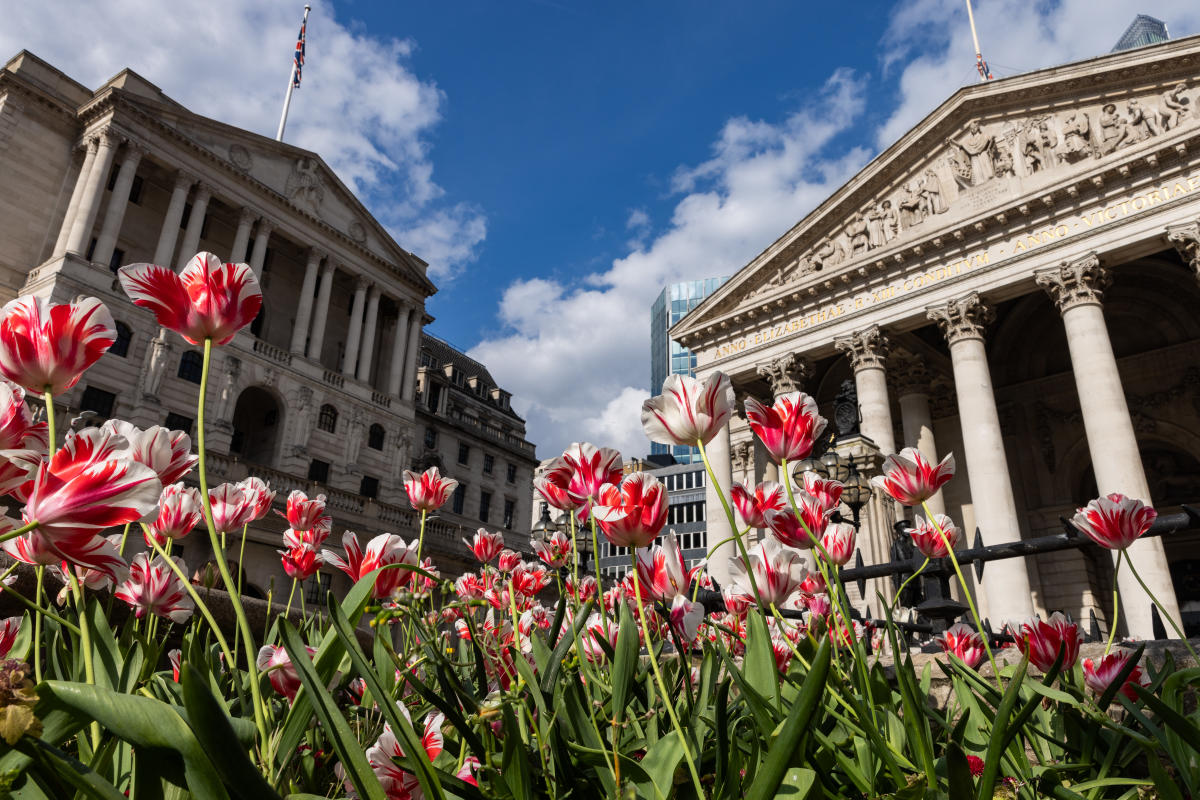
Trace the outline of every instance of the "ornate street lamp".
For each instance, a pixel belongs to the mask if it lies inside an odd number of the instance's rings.
[[[531,532],[534,538],[544,541],[547,537],[551,536],[560,529],[559,525],[553,521],[550,515],[548,504],[543,503],[541,518],[533,526]]]

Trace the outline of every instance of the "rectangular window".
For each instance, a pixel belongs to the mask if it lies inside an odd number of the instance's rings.
[[[116,394],[91,386],[86,386],[80,401],[81,410],[94,412],[100,417],[107,419],[112,417],[116,398]]]
[[[441,387],[438,383],[430,381],[428,385],[427,398],[427,408],[433,412],[437,411],[440,399]]]
[[[452,506],[453,513],[462,514],[464,511],[466,486],[460,482],[453,493]]]
[[[330,583],[330,576],[317,571],[309,580],[305,582],[305,598],[307,603],[324,603],[324,595],[328,588]]]
[[[482,522],[487,523],[490,509],[491,493],[484,491],[480,493],[479,514],[479,518]]]
[[[361,480],[360,485],[360,495],[369,498],[374,499],[378,497],[379,485],[379,479],[368,475],[364,475]]]
[[[516,479],[517,469],[516,465],[509,463],[511,464],[507,464],[506,473],[506,481],[509,483],[515,483]]]
[[[329,463],[318,459],[313,459],[310,463],[308,471],[308,480],[320,483],[324,483],[328,482],[330,465]]]
[[[494,469],[495,459],[492,454],[485,454],[483,462],[483,470],[485,474],[492,474]]]
[[[185,415],[169,412],[166,417],[164,425],[170,431],[180,430],[189,435],[191,435],[194,422],[193,418]]]
[[[427,427],[424,436],[424,445],[426,449],[435,449],[437,444],[437,430],[431,427]]]
[[[468,445],[460,443],[458,451],[458,464],[468,464],[470,449]]]
[[[510,530],[513,526],[513,520],[515,509],[515,501],[511,499],[505,499],[504,506],[503,527]]]
[[[109,268],[111,272],[116,273],[125,260],[125,250],[115,247],[109,263]]]

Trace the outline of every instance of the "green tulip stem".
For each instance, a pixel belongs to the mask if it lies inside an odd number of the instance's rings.
[[[70,586],[75,601],[79,616],[80,644],[83,651],[83,656],[86,684],[95,686],[95,673],[89,620],[86,610],[83,591],[75,575],[74,564],[65,564],[64,573]],[[100,743],[100,729],[99,722],[93,719],[89,726],[91,745],[93,751],[98,750]]]
[[[734,534],[733,538],[746,567],[746,571],[757,604],[762,608],[762,603],[754,574],[753,566],[743,540],[743,536],[739,533],[733,511],[712,466],[707,454],[705,444],[702,439],[698,439],[696,443],[707,472],[708,478],[721,502],[729,523]]]
[[[208,623],[231,670],[234,664],[233,655],[225,638],[210,610],[196,591],[193,585],[176,562],[149,532],[148,527],[143,525],[147,532],[147,540],[153,550],[174,573],[180,581],[197,608]]]
[[[12,539],[29,532],[38,527],[40,523],[36,520],[25,525],[8,532],[0,536],[0,543]]]
[[[297,586],[297,579],[293,578],[291,583],[291,587],[285,611],[285,619],[290,619],[290,611],[294,598]]]
[[[931,561],[930,557],[926,556],[923,562],[915,572],[903,581],[893,598],[891,605],[891,611],[894,611],[899,604],[902,593],[907,587],[909,583],[922,574]]]
[[[35,683],[39,685],[42,681],[42,631],[43,619],[40,614],[34,616],[34,626],[33,649]],[[45,566],[37,565],[35,569],[36,577],[35,605],[40,607],[44,591],[44,584]]]
[[[1109,622],[1110,631],[1104,652],[1104,656],[1108,655],[1114,642],[1119,616],[1119,592],[1117,584],[1117,578],[1122,561],[1126,553],[1125,549],[1120,549],[1117,558],[1114,568],[1113,579],[1113,610]]]
[[[53,400],[53,396],[49,385],[46,385],[43,396],[45,406],[48,436],[48,454],[53,457],[57,446],[55,414]]]

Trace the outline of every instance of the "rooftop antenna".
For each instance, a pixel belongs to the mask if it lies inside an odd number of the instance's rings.
[[[972,35],[974,44],[976,59],[976,68],[979,73],[981,82],[993,80],[993,76],[986,62],[982,56],[977,33],[971,4],[971,0],[965,0]]]

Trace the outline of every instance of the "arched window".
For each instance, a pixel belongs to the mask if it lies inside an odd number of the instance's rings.
[[[133,333],[131,328],[123,322],[118,321],[115,325],[117,336],[113,344],[109,349],[109,353],[122,357],[127,357]]]
[[[318,422],[318,429],[332,433],[336,432],[336,428],[338,417],[337,409],[331,404],[325,404],[320,407]]]
[[[201,383],[203,367],[203,357],[198,351],[184,351],[181,357],[178,372],[178,377],[197,384]]]
[[[368,434],[368,447],[377,450],[382,450],[384,446],[385,435],[385,431],[382,425],[375,423],[370,426]]]

